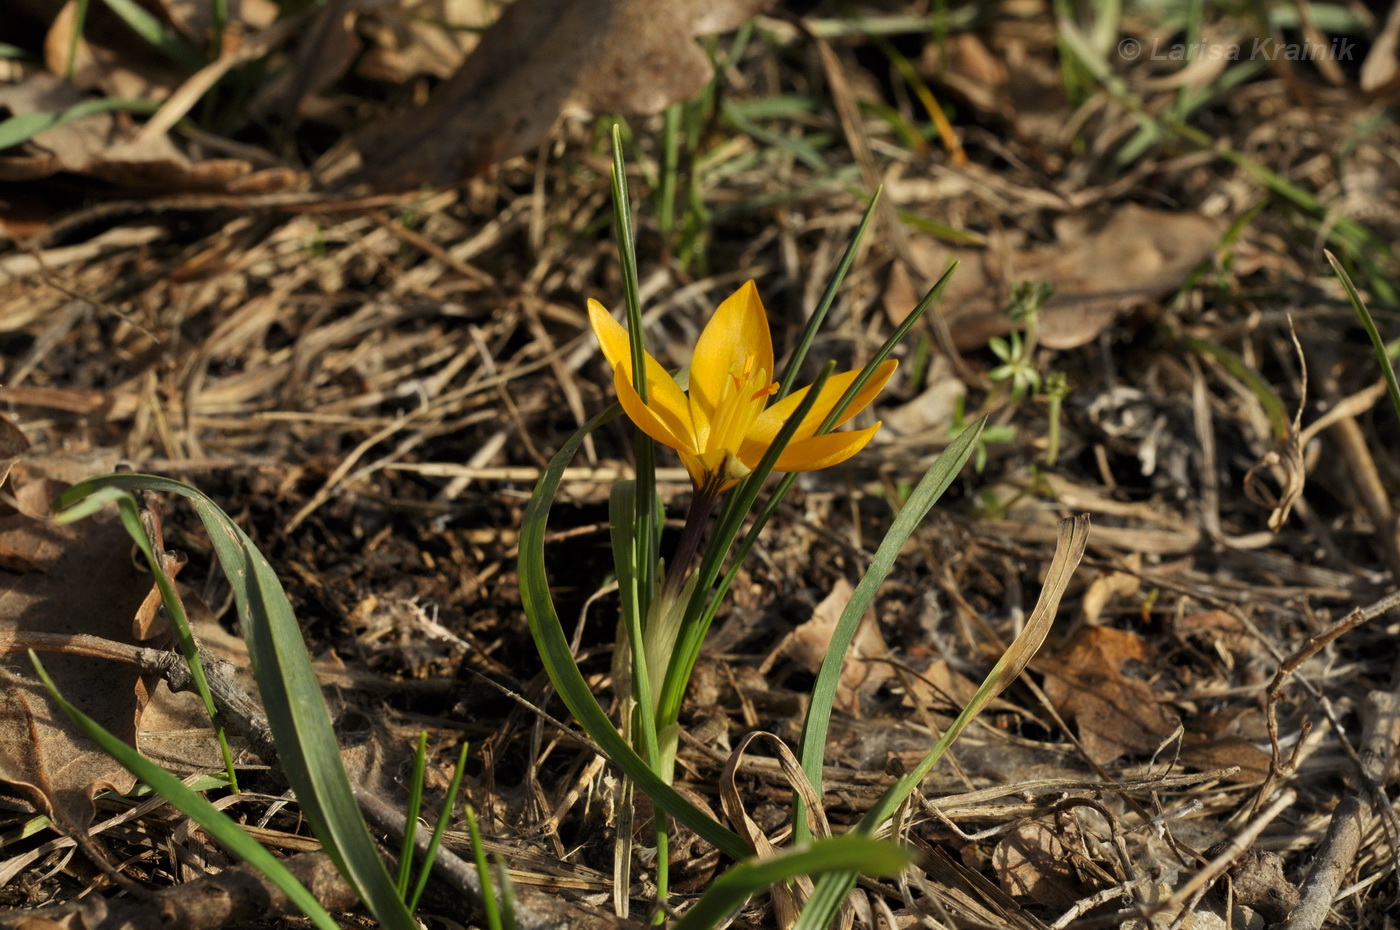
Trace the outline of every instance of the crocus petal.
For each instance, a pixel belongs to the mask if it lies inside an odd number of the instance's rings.
[[[843,462],[861,450],[881,426],[878,422],[875,426],[865,429],[825,434],[791,442],[787,446],[773,469],[780,472],[797,472],[817,470]]]
[[[609,312],[601,303],[594,299],[589,299],[587,303],[590,323],[606,359],[611,367],[615,368],[621,365],[625,365],[630,376],[631,366],[630,339],[627,331]]]
[[[749,429],[739,454],[745,462],[756,461],[774,440],[786,421],[795,411],[810,390],[810,385],[791,394],[764,410]],[[808,414],[799,425],[788,448],[812,436],[841,397],[858,376],[858,369],[829,377]],[[887,360],[879,366],[833,426],[839,426],[868,405],[883,388],[897,367],[897,361]]]
[[[675,436],[686,437],[687,445],[694,446],[694,431],[689,414],[689,404],[685,394],[664,367],[649,353],[645,353],[648,404]],[[617,371],[623,371],[630,385],[632,381],[632,361],[628,331],[617,322],[597,300],[589,300],[590,322],[607,361]]]
[[[633,386],[630,377],[620,365],[614,370],[614,384],[621,405],[634,424],[653,439],[684,454],[695,454],[694,440],[689,430],[689,422],[681,420],[681,416],[689,416],[682,393],[679,413],[673,408],[669,408],[658,401],[658,393],[649,381],[649,387],[652,392],[652,402],[648,404],[643,402]]]
[[[698,427],[711,422],[729,384],[731,372],[748,368],[765,371],[768,379],[773,379],[773,351],[768,321],[754,282],[750,280],[722,302],[703,330],[696,344],[690,368],[690,392],[692,407],[700,412],[691,416]]]

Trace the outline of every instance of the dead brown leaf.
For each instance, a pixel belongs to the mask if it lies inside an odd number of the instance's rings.
[[[1002,888],[1014,896],[1028,898],[1038,904],[1059,908],[1068,908],[1085,895],[1086,891],[1078,879],[1069,859],[1069,854],[1053,829],[1041,823],[1031,822],[1017,827],[999,842],[992,853],[992,861]]]
[[[653,114],[698,92],[711,75],[711,66],[693,37],[732,29],[773,4],[774,0],[677,0],[661,4],[643,0],[516,0],[484,34],[478,47],[454,75],[435,90],[425,105],[384,121],[359,136],[365,176],[378,187],[396,189],[455,182],[502,159],[532,150],[567,109],[624,114]]]
[[[131,540],[113,514],[101,515],[67,527],[12,511],[0,518],[0,547],[18,557],[0,567],[4,577],[0,596],[0,633],[86,634],[120,642],[132,642],[132,622],[152,586],[150,576],[137,571],[131,559]],[[0,780],[67,829],[84,829],[93,816],[92,795],[102,789],[129,790],[135,780],[113,760],[80,734],[39,684],[27,657],[19,654],[0,661]],[[109,731],[132,743],[149,693],[137,668],[88,657],[47,651],[41,659],[62,693]],[[26,510],[51,496],[57,486],[19,465],[15,471]]]
[[[1102,766],[1128,754],[1153,753],[1177,727],[1177,721],[1167,712],[1148,683],[1125,673],[1130,664],[1147,665],[1149,658],[1145,641],[1135,634],[1107,627],[1085,625],[1053,656],[1039,664],[1045,676],[1045,691],[1061,716],[1075,722],[1081,744],[1090,760]]]
[[[1239,784],[1255,784],[1263,782],[1269,775],[1271,754],[1243,737],[1227,735],[1215,738],[1204,738],[1188,733],[1182,747],[1179,760],[1184,766],[1201,771],[1208,771],[1237,768],[1236,772],[1224,778],[1227,782]]]
[[[64,172],[90,176],[121,188],[151,192],[230,189],[253,174],[251,163],[238,159],[210,159],[195,164],[164,135],[138,140],[136,126],[117,113],[96,113],[46,129],[21,145],[0,155],[0,181],[31,181]],[[18,84],[0,85],[0,110],[11,117],[38,113],[61,113],[89,98],[53,75],[34,71]]]
[[[44,41],[45,66],[52,75],[69,76],[71,55],[73,59],[69,87],[78,90],[99,90],[112,97],[159,100],[167,96],[183,77],[182,72],[154,47],[138,38],[123,22],[100,4],[90,5],[81,19],[79,0],[67,0],[53,18]]]
[[[965,351],[985,346],[989,338],[1008,332],[1014,327],[1006,310],[1012,285],[1019,281],[1045,281],[1055,290],[1039,314],[1039,342],[1053,349],[1075,348],[1094,340],[1122,311],[1160,297],[1179,286],[1189,272],[1209,256],[1225,227],[1218,221],[1190,211],[1165,211],[1129,204],[1119,207],[1098,229],[1090,231],[1087,216],[1067,217],[1056,226],[1059,241],[1054,248],[1033,250],[950,248],[929,237],[911,239],[911,249],[923,273],[936,279],[954,258],[961,262],[942,298],[955,347]],[[903,291],[899,279],[892,278],[885,297],[886,309],[894,323],[902,319],[916,303],[915,294]]]
[[[349,69],[363,45],[354,32],[355,15],[346,8],[350,5],[344,0],[333,0],[320,8],[309,20],[289,66],[259,91],[250,104],[250,113],[264,118],[271,114],[305,113],[311,99],[331,87]]]
[[[916,675],[906,675],[907,689],[903,702],[905,706],[929,708],[939,710],[952,717],[971,701],[978,687],[976,683],[956,671],[944,659],[935,661],[926,669]]]
[[[854,716],[859,716],[861,695],[870,693],[891,676],[890,666],[883,660],[889,655],[889,649],[871,615],[867,614],[862,620],[851,642],[838,682],[834,707]],[[787,638],[779,651],[792,657],[807,671],[815,673],[820,669],[840,617],[854,590],[851,584],[843,578],[838,579],[829,595],[814,608],[811,619],[797,627]]]

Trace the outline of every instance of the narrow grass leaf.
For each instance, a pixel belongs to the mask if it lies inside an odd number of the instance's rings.
[[[577,452],[585,436],[621,413],[620,406],[615,404],[586,423],[560,448],[539,479],[523,518],[519,544],[518,568],[523,609],[546,671],[564,704],[605,755],[661,808],[732,858],[741,859],[752,853],[742,839],[686,800],[654,773],[646,761],[627,744],[595,698],[577,666],[552,601],[544,561],[544,554],[548,512],[557,494],[564,470]]]
[[[205,66],[208,62],[180,36],[178,32],[162,22],[134,0],[104,0],[106,5],[149,45],[158,50],[177,63],[193,72]]]
[[[0,151],[28,141],[44,131],[96,114],[115,111],[138,113],[154,113],[159,105],[156,101],[128,98],[102,98],[82,102],[61,111],[27,113],[11,117],[0,122]]]
[[[427,742],[427,731],[421,731],[415,748],[414,763],[409,785],[409,795],[405,812],[405,827],[401,844],[396,883],[400,897],[407,899],[412,871],[412,863],[415,849],[418,820],[421,809],[426,762]]]
[[[985,416],[959,435],[942,453],[921,479],[897,515],[838,620],[814,685],[798,754],[804,770],[819,797],[822,790],[822,769],[831,714],[847,652],[862,618],[897,559],[905,544],[972,455],[986,422]],[[806,819],[801,816],[801,801],[795,797],[798,811],[794,816],[794,840],[801,842],[809,835]]]
[[[857,254],[858,248],[873,218],[882,192],[882,188],[875,191],[860,222],[838,264],[834,270],[813,312],[807,321],[791,354],[780,379],[780,388],[775,401],[786,397],[793,389],[801,367],[812,344],[826,317],[838,291]]]
[[[853,871],[866,876],[889,878],[897,876],[913,859],[908,851],[892,842],[854,834],[840,836],[799,845],[771,857],[759,859],[751,858],[737,864],[718,877],[675,925],[675,930],[700,930],[719,926],[743,907],[752,896],[780,883],[799,877]]]
[[[416,913],[446,832],[451,822],[451,818],[465,773],[468,750],[468,744],[464,743],[459,752],[459,757],[428,847],[425,851],[416,884],[406,906],[411,913]],[[488,899],[494,903],[488,875],[483,874],[483,906]],[[476,832],[474,842],[479,845],[481,836]]]
[[[293,876],[277,858],[245,832],[238,824],[177,778],[143,756],[97,723],[65,699],[57,689],[35,653],[31,649],[29,656],[41,681],[62,710],[84,733],[131,773],[153,789],[175,808],[190,818],[229,852],[258,869],[321,930],[339,930],[339,925],[304,886]]]
[[[183,605],[153,548],[153,543],[141,521],[138,503],[131,494],[118,488],[107,487],[98,490],[54,516],[59,524],[71,523],[90,515],[110,503],[116,504],[124,528],[142,553],[160,594],[180,652],[186,663],[193,683],[216,734],[229,783],[234,791],[238,790],[233,755],[219,717],[195,639]]]
[[[471,849],[482,888],[483,908],[488,930],[502,930],[502,919],[493,881],[477,819],[473,808],[469,804],[465,809],[471,843]]]
[[[1373,346],[1376,357],[1386,383],[1390,399],[1398,417],[1400,417],[1400,388],[1384,342],[1369,311],[1356,289],[1350,277],[1335,256],[1329,250],[1324,250],[1324,254],[1343,286]]]
[[[967,705],[920,763],[888,789],[857,823],[854,832],[873,836],[914,791],[970,722],[1021,674],[1043,642],[1051,627],[1062,597],[1083,555],[1089,537],[1089,516],[1085,514],[1061,521],[1056,549],[1037,603],[1021,632],[986,677]],[[818,930],[831,924],[857,877],[854,871],[828,873],[821,878],[793,930]]]
[[[210,536],[216,556],[233,593],[252,668],[284,770],[305,816],[342,875],[380,923],[392,930],[417,930],[417,923],[408,912],[360,812],[342,762],[330,716],[293,611],[271,565],[241,529],[205,495],[182,482],[138,473],[103,476],[75,486],[59,498],[59,507],[105,487],[173,493],[190,499]]]

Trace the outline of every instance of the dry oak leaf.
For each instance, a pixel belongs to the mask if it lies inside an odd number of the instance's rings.
[[[437,88],[424,105],[381,121],[357,138],[365,177],[377,187],[397,189],[453,183],[500,160],[533,150],[567,110],[650,115],[698,93],[713,73],[708,59],[693,37],[731,30],[775,3],[770,0],[515,0],[482,36],[479,45],[452,77]]]
[[[1125,668],[1131,664],[1146,665],[1149,657],[1144,641],[1138,635],[1108,627],[1084,625],[1052,656],[1036,664],[1045,677],[1044,690],[1061,716],[1074,721],[1085,753],[1093,763],[1103,766],[1125,755],[1149,754],[1156,751],[1167,737],[1175,731],[1179,722],[1165,709],[1148,682],[1126,675]]]
[[[932,280],[941,275],[953,258],[961,261],[942,298],[955,347],[965,351],[984,347],[990,337],[1008,333],[1014,326],[1006,310],[1013,283],[1020,281],[1049,282],[1054,292],[1039,314],[1039,342],[1052,349],[1068,349],[1090,343],[1126,309],[1155,299],[1179,287],[1191,270],[1211,255],[1225,227],[1220,221],[1189,211],[1163,211],[1125,203],[1095,230],[1088,216],[1066,216],[1056,223],[1057,243],[1053,248],[1032,250],[949,248],[930,238],[915,238],[909,243],[921,272]],[[886,311],[894,322],[900,322],[917,302],[906,274],[892,274],[884,299]]]
[[[1071,906],[1088,892],[1077,876],[1068,851],[1053,829],[1043,823],[1030,822],[1019,825],[999,842],[992,853],[992,864],[1002,888],[1011,895],[1029,899],[1039,905],[1063,909]]]
[[[86,634],[120,642],[133,642],[132,624],[153,586],[150,576],[137,570],[131,558],[132,541],[112,512],[66,526],[8,509],[0,518],[0,550],[10,555],[0,567],[0,633]],[[26,654],[0,657],[0,791],[28,802],[66,829],[85,829],[93,817],[92,795],[103,789],[129,791],[135,779],[78,731],[38,681]],[[62,693],[109,731],[132,744],[149,694],[138,668],[89,657],[45,651],[40,658]],[[15,467],[16,496],[27,511],[44,510],[57,484],[27,471],[24,463]]]
[[[834,706],[853,716],[859,716],[861,695],[870,693],[891,676],[892,672],[886,660],[889,650],[872,616],[868,612],[860,622],[849,648],[838,679]],[[836,581],[830,594],[813,609],[812,617],[792,631],[778,650],[792,657],[806,670],[815,674],[820,669],[841,616],[855,589],[842,577]]]

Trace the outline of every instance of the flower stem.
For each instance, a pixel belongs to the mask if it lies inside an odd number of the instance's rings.
[[[698,486],[691,500],[684,526],[671,563],[667,568],[664,585],[665,593],[674,601],[683,587],[710,516],[721,495],[716,491]]]

